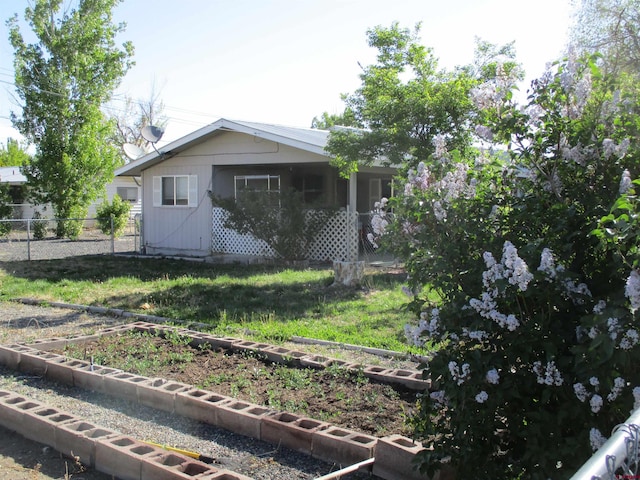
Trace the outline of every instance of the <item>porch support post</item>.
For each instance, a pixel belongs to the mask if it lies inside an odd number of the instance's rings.
[[[348,206],[348,210],[352,212],[357,212],[357,173],[350,173],[349,184]]]

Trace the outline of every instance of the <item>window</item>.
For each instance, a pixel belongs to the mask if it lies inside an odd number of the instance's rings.
[[[321,199],[324,192],[323,187],[324,179],[322,175],[312,174],[307,174],[305,175],[295,176],[292,181],[293,186],[297,191],[301,192],[305,203],[312,203]]]
[[[186,206],[193,207],[197,206],[197,176],[189,175],[178,175],[172,176],[153,177],[153,202],[154,206]]]
[[[280,175],[247,175],[245,176],[234,176],[234,192],[236,201],[243,201],[243,192],[261,192],[260,200],[268,203],[273,206],[279,206],[280,198]],[[248,198],[255,198],[255,195]]]
[[[133,203],[137,202],[138,198],[138,187],[117,187],[117,194],[122,200],[127,201]]]
[[[280,175],[247,175],[245,176],[234,176],[235,188],[235,198],[237,199],[239,194],[244,190],[271,192],[280,193]]]

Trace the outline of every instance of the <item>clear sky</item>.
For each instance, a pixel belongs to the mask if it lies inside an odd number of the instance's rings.
[[[114,21],[126,21],[127,27],[120,40],[131,40],[135,47],[135,65],[123,80],[112,106],[121,107],[124,94],[145,100],[154,86],[164,104],[169,123],[161,144],[174,140],[222,117],[233,119],[306,127],[324,112],[339,113],[344,109],[339,95],[353,92],[360,84],[358,62],[366,66],[374,61],[376,51],[367,46],[366,30],[379,25],[387,27],[397,20],[402,27],[412,28],[421,21],[421,42],[433,50],[443,68],[471,63],[475,37],[499,44],[515,40],[517,53],[527,72],[527,82],[543,73],[546,63],[558,58],[564,48],[570,20],[571,0],[331,0],[124,0],[114,11]],[[30,0],[0,0],[0,142],[4,143],[7,136],[18,136],[10,129],[9,111],[19,111],[19,107],[11,97],[13,77],[12,61],[13,57],[5,21],[15,12],[21,17]],[[23,26],[25,38],[31,30]],[[75,0],[64,0],[65,4],[75,4]]]

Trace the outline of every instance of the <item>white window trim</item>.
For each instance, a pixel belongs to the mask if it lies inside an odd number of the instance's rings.
[[[239,181],[243,181],[246,186],[249,181],[254,180],[267,180],[267,189],[264,191],[276,192],[280,192],[280,175],[234,175],[234,198],[237,198],[238,191],[237,186]],[[272,182],[274,184],[272,187]]]
[[[197,192],[198,190],[197,175],[165,175],[161,176],[153,176],[153,207],[178,208],[192,208],[197,207],[198,201],[198,196]],[[177,178],[179,177],[184,177],[188,178],[188,205],[162,205],[162,178]]]
[[[136,203],[139,199],[139,187],[119,186],[116,189],[116,193],[122,200],[127,201],[131,203]],[[129,193],[134,192],[135,190],[135,198],[129,198]]]

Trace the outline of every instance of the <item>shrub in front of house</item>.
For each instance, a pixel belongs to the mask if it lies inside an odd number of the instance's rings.
[[[250,234],[256,238],[265,241],[278,257],[286,261],[308,260],[310,246],[327,223],[337,212],[336,208],[305,204],[302,197],[301,193],[293,189],[276,192],[253,190],[245,190],[236,198],[221,198],[211,192],[210,197],[213,205],[224,209],[229,213],[224,227],[232,229],[241,234]]]
[[[42,219],[42,214],[38,211],[36,211],[33,216],[33,218],[31,221],[31,230],[33,233],[34,239],[38,240],[42,240],[46,237],[47,229],[47,221]]]
[[[123,234],[129,220],[129,217],[131,206],[129,202],[122,200],[120,196],[116,194],[113,198],[112,202],[105,201],[97,208],[97,223],[102,232],[110,236],[113,230],[114,237],[119,237]]]

